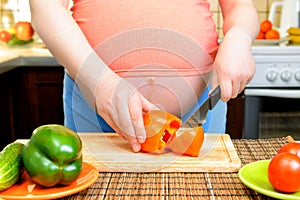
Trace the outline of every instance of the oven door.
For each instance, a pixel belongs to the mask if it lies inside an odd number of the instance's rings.
[[[244,122],[244,138],[251,139],[263,138],[282,137],[290,135],[295,139],[300,140],[300,88],[289,88],[269,89],[247,88],[245,90],[245,99]]]

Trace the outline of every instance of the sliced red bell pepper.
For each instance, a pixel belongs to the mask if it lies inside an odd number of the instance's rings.
[[[141,145],[141,151],[151,153],[162,153],[166,152],[171,151],[177,154],[195,157],[199,156],[199,153],[204,140],[204,130],[202,126],[197,127],[193,128],[180,128],[182,122],[179,118],[167,112],[160,110],[152,110],[152,111],[145,113],[143,117],[145,127],[147,135],[146,141]]]
[[[166,145],[171,141],[172,141],[175,136],[176,131],[180,128],[181,124],[181,120],[177,117],[176,116],[164,111],[160,110],[152,110],[146,113],[145,113],[143,117],[145,129],[146,129],[147,137],[145,142],[141,145],[141,149],[143,152],[154,153],[160,153],[164,152]]]
[[[176,137],[173,138],[173,140],[169,142],[166,148],[169,149],[173,152],[180,155],[185,155],[194,157],[198,157],[200,152],[200,150],[204,140],[204,131],[202,126],[198,126],[200,127],[190,128],[185,128],[179,129],[176,133]]]

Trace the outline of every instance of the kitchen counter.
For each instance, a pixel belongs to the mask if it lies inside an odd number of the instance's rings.
[[[19,66],[60,66],[60,65],[47,48],[45,48],[43,44],[35,44],[35,43],[27,45],[14,47],[10,47],[5,44],[0,43],[0,74]],[[252,50],[253,54],[259,55],[261,54],[265,54],[265,52],[270,52],[273,54],[281,54],[283,50],[284,52],[288,51],[298,56],[300,53],[300,46],[269,46],[253,46]]]
[[[0,45],[0,74],[21,66],[40,66],[38,67],[45,66],[61,66],[56,60],[47,48],[44,48],[42,45],[34,44],[27,45],[15,47],[8,47],[7,45],[1,44]]]
[[[99,171],[99,176],[96,182],[88,188],[76,194],[63,198],[67,200],[78,199],[250,199],[271,199],[247,187],[239,180],[237,172],[222,173],[204,172],[188,173],[190,172],[155,172],[143,173],[121,172],[105,172]],[[238,139],[232,139],[235,148],[243,166],[252,162],[269,159],[273,157],[282,145],[288,142],[288,138],[283,138],[261,139],[254,140]],[[84,154],[84,161],[95,165],[95,158]],[[84,143],[85,147],[89,148],[89,143]]]

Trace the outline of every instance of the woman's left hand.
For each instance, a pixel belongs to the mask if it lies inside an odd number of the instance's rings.
[[[221,93],[221,98],[223,101],[227,101],[231,99],[237,97],[238,94],[242,92],[245,87],[251,80],[255,72],[255,65],[251,50],[252,41],[250,37],[244,32],[238,28],[233,28],[228,31],[221,44],[217,55],[215,59],[215,65],[212,82],[214,86],[220,83]]]

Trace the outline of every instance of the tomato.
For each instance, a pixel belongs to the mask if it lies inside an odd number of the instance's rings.
[[[287,152],[282,152],[273,157],[269,164],[268,169],[268,178],[271,184],[274,188],[276,190],[279,192],[286,193],[290,193],[297,192],[300,188],[300,157],[299,157],[294,154]]]
[[[300,143],[294,142],[290,142],[292,143],[289,143],[285,145],[282,147],[281,148],[278,152],[279,155],[279,153],[288,152],[298,156],[299,158],[300,156]]]
[[[272,29],[270,30],[265,33],[265,39],[280,39],[280,33],[276,30],[274,29]]]
[[[32,27],[30,22],[20,21],[15,24],[15,36],[20,40],[22,40],[27,41],[32,39],[34,33],[34,29]]]
[[[270,30],[271,30],[273,25],[271,21],[269,20],[263,20],[260,24],[260,31],[265,33]]]
[[[261,31],[260,30],[256,38],[257,39],[265,39],[265,33]]]
[[[5,30],[1,30],[3,31],[0,31],[0,40],[4,42],[8,42],[12,37],[12,34]]]

